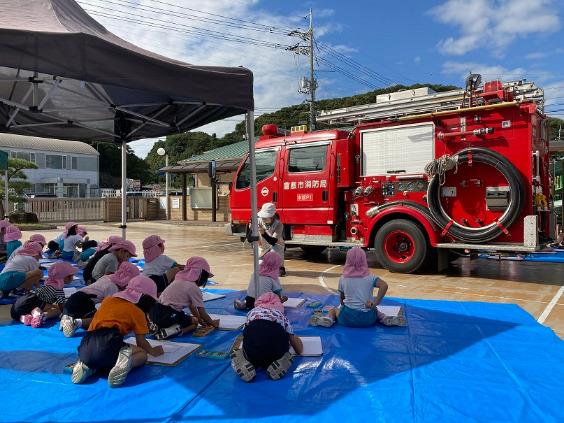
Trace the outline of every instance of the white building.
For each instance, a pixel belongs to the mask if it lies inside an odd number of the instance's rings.
[[[0,149],[8,153],[10,158],[21,158],[35,163],[39,169],[29,169],[24,171],[28,177],[27,181],[32,184],[32,188],[27,192],[32,195],[55,195],[59,197],[92,197],[99,196],[99,154],[96,149],[86,143],[19,135],[0,133]]]

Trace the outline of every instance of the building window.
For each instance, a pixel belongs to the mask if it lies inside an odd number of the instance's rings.
[[[312,172],[321,171],[325,169],[327,153],[327,145],[320,145],[316,146],[312,146],[296,148],[291,148],[289,152],[289,157],[288,170],[293,173],[306,172]]]
[[[44,194],[50,195],[54,195],[55,193],[56,188],[56,184],[50,183],[45,184],[41,183],[37,183],[39,184],[35,184],[35,194],[38,195],[46,195]]]
[[[12,151],[9,156],[13,159],[20,159],[28,161],[35,163],[35,153],[16,151]]]
[[[66,160],[63,162],[64,156],[56,155],[46,155],[46,168],[53,169],[62,169],[64,168],[63,163],[65,163],[66,165]]]
[[[77,170],[78,168],[78,157],[72,157],[71,159],[72,167],[71,165],[72,170]]]

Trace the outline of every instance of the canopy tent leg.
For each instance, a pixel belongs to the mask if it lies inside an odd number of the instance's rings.
[[[251,183],[250,187],[251,203],[251,230],[253,254],[253,263],[255,292],[255,300],[258,299],[258,291],[259,287],[258,278],[258,268],[259,264],[258,249],[258,231],[257,208],[257,188],[255,154],[254,117],[254,111],[248,111],[246,115],[246,134],[249,145],[249,161],[251,172]]]
[[[122,193],[121,198],[121,223],[122,235],[123,239],[126,239],[127,217],[127,186],[126,182],[127,166],[127,143],[123,139],[121,147],[121,189]]]

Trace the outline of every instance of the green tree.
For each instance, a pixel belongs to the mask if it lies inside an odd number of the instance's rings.
[[[24,195],[25,190],[31,188],[31,184],[27,180],[27,176],[24,171],[27,169],[37,169],[37,164],[22,159],[12,158],[8,160],[8,196],[10,202],[19,203],[25,202],[26,198]],[[4,184],[1,185],[0,190],[2,199],[4,199],[5,193]],[[3,200],[1,204],[2,214],[3,216],[5,213]]]

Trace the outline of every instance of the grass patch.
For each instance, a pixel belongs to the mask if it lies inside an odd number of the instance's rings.
[[[15,224],[20,230],[25,231],[32,231],[47,230],[56,229],[58,225],[46,223],[15,223]]]

